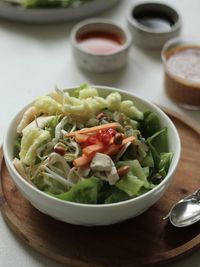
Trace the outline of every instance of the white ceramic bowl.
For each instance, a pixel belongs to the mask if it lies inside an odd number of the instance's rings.
[[[13,159],[13,149],[16,136],[16,128],[24,111],[24,109],[17,114],[10,123],[6,133],[3,145],[4,156],[7,167],[10,174],[18,188],[26,199],[32,203],[32,205],[42,212],[62,221],[73,224],[90,226],[99,225],[107,225],[116,223],[136,216],[142,213],[159,200],[166,190],[172,180],[175,171],[179,161],[181,149],[180,141],[178,133],[174,125],[164,112],[153,104],[147,101],[127,92],[108,87],[99,86],[95,86],[99,91],[100,95],[105,97],[110,93],[117,90],[122,95],[123,99],[129,99],[133,101],[137,107],[144,111],[149,110],[156,112],[162,125],[168,127],[169,150],[173,152],[174,154],[168,173],[164,180],[158,185],[150,191],[138,197],[125,201],[117,203],[97,205],[76,203],[63,201],[50,196],[42,192],[30,184],[23,178],[18,173],[12,163]]]
[[[25,8],[21,6],[17,5],[13,5],[8,2],[1,2],[0,9],[0,17],[14,22],[29,23],[33,23],[37,25],[43,23],[57,23],[74,21],[79,20],[96,15],[102,12],[107,10],[116,4],[117,4],[118,0],[111,0],[107,1],[97,0],[86,2],[86,3],[77,7],[71,7],[67,8],[63,7],[59,8]]]
[[[113,71],[117,69],[122,68],[127,63],[129,50],[132,40],[130,33],[119,25],[115,23],[110,20],[100,18],[102,19],[91,19],[83,21],[74,26],[71,33],[71,40],[73,55],[76,63],[80,67],[89,71],[94,72],[106,72]],[[81,35],[94,33],[96,32],[101,32],[115,35],[119,37],[123,42],[120,48],[116,51],[104,53],[93,52],[84,50],[79,41],[78,40]]]

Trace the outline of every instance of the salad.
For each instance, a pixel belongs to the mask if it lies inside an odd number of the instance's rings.
[[[56,89],[48,95],[38,97],[30,107],[25,111],[17,128],[17,137],[14,149],[15,156],[13,163],[20,175],[35,187],[48,194],[62,200],[90,204],[104,204],[118,202],[137,197],[152,189],[164,179],[167,174],[173,155],[168,149],[167,128],[160,125],[159,119],[155,113],[150,111],[143,112],[136,107],[132,101],[123,99],[119,92],[112,92],[104,98],[99,95],[100,90],[86,85],[82,85],[71,91],[63,91]]]
[[[26,8],[53,8],[57,7],[72,8],[78,7],[88,2],[92,1],[94,0],[4,0],[5,2],[17,5],[19,5]]]

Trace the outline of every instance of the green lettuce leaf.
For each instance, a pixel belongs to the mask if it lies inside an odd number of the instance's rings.
[[[135,176],[131,173],[130,173],[120,179],[116,184],[116,187],[122,191],[124,192],[131,197],[137,196],[139,191],[140,190],[143,185],[144,187],[145,182],[137,178],[139,177]]]
[[[151,188],[151,186],[147,179],[147,178],[143,169],[138,160],[128,160],[126,161],[119,161],[117,164],[117,168],[121,167],[122,166],[128,166],[126,165],[130,166],[130,170],[128,174],[131,172],[133,176],[135,176],[140,180],[142,181],[145,188]]]
[[[164,177],[167,175],[173,156],[173,153],[172,152],[168,152],[166,153],[161,153],[160,156],[159,169],[158,171],[161,176]]]
[[[110,192],[109,196],[105,199],[104,204],[114,203],[124,201],[130,198],[130,197],[126,192],[119,189],[116,186],[112,186]]]
[[[98,178],[94,177],[92,177],[87,179],[86,179],[79,182],[72,187],[70,191],[57,195],[53,195],[56,197],[62,200],[64,200],[74,202],[89,204],[97,204],[98,202],[98,193],[100,192],[101,188],[103,185],[103,181]]]
[[[154,161],[151,151],[148,151],[147,155],[146,156],[140,163],[142,167],[154,167]]]
[[[167,132],[167,128],[163,128],[163,129],[157,132],[152,136],[148,138],[147,139],[147,143],[149,147],[154,161],[155,169],[157,170],[159,169],[160,159],[160,153],[163,153],[168,152],[168,143]]]
[[[158,116],[157,117],[156,113],[150,111],[146,111],[144,114],[144,118],[141,122],[140,127],[141,132],[143,137],[147,138],[153,135],[157,132],[161,130],[161,128]]]
[[[60,194],[64,192],[67,192],[65,191],[69,189],[68,188],[62,184],[55,180],[43,174],[35,176],[34,179],[30,180],[35,184],[36,187],[42,191],[52,194]]]

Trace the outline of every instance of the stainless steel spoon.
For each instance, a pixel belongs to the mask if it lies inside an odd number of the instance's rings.
[[[169,219],[172,224],[173,225],[177,227],[185,227],[193,224],[200,220],[200,188],[193,193],[177,202],[171,209],[167,216],[166,216],[162,219],[166,219],[169,218]]]

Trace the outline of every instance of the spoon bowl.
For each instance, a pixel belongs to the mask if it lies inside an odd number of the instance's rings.
[[[170,218],[169,219],[172,224],[173,225],[177,227],[185,227],[193,224],[200,220],[200,189],[198,189],[198,190],[176,203],[171,209],[169,213],[164,219],[166,218]]]

